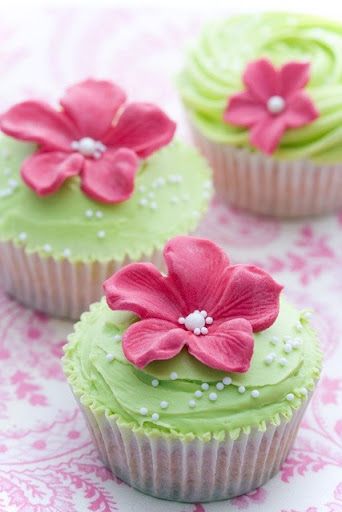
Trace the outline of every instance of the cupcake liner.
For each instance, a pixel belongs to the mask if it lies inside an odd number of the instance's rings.
[[[190,122],[192,132],[195,143],[208,160],[214,171],[214,182],[217,194],[224,200],[235,206],[257,213],[282,217],[295,217],[324,214],[330,213],[342,207],[342,165],[318,165],[306,160],[278,160],[260,153],[253,153],[247,149],[238,149],[228,145],[214,143],[202,135]]]
[[[133,487],[147,494],[164,499],[187,502],[206,502],[226,499],[246,493],[262,485],[278,472],[292,445],[302,418],[309,400],[306,400],[293,414],[289,420],[283,419],[277,426],[269,424],[264,432],[253,428],[249,434],[242,434],[235,440],[228,435],[222,442],[213,438],[206,442],[200,439],[184,440],[171,435],[156,433],[141,433],[121,424],[113,415],[109,416],[102,410],[94,410],[85,404],[79,403],[102,461],[118,477]]]
[[[132,262],[128,256],[121,262],[113,260],[106,262],[73,262],[67,259],[55,259],[51,256],[42,256],[38,252],[28,253],[24,247],[16,245],[11,242],[0,242],[0,283],[4,291],[24,305],[44,312],[56,317],[68,318],[76,321],[83,311],[87,310],[90,304],[100,299],[103,294],[102,285],[105,279],[124,266]],[[138,261],[150,261],[162,270],[164,266],[162,252],[156,249],[151,255],[142,255]]]

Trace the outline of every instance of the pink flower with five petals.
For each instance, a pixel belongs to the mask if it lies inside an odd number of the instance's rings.
[[[57,110],[40,101],[25,101],[14,106],[1,116],[0,125],[3,132],[19,140],[34,142],[38,144],[38,150],[24,161],[21,168],[21,175],[25,183],[39,195],[43,196],[56,192],[68,177],[80,175],[82,191],[93,199],[106,203],[117,203],[127,200],[133,193],[135,176],[139,166],[139,158],[144,158],[168,143],[173,137],[175,130],[175,123],[167,117],[165,113],[155,106],[147,103],[133,103],[125,105],[126,95],[117,85],[108,81],[100,81],[89,79],[70,87],[60,102],[61,109]]]
[[[296,128],[310,123],[320,116],[312,101],[303,90],[309,80],[309,63],[293,62],[286,63],[278,70],[267,59],[261,59],[248,64],[243,76],[243,81],[247,90],[230,97],[224,115],[224,120],[229,123],[250,128],[250,143],[269,155],[275,151],[285,131],[289,128]]]
[[[252,265],[230,265],[228,258],[222,250],[209,240],[192,237],[180,236],[169,241],[164,250],[164,257],[168,270],[168,276],[163,276],[151,263],[136,263],[128,265],[115,274],[104,283],[104,287],[108,305],[114,310],[128,310],[136,314],[141,320],[129,326],[123,337],[123,348],[126,358],[136,366],[143,368],[152,361],[169,359],[176,356],[185,346],[190,354],[209,367],[230,372],[244,372],[248,370],[253,353],[254,344],[253,333],[267,328],[273,324],[279,314],[279,295],[282,288],[264,271]]]

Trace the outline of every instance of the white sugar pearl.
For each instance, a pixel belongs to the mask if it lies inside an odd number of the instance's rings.
[[[284,341],[291,341],[292,337],[291,339],[291,336],[287,335],[283,337]]]
[[[194,392],[194,396],[197,398],[201,398],[203,396],[203,392],[201,390],[197,390]]]
[[[93,210],[89,209],[88,208],[85,212],[85,216],[88,218],[92,218],[94,213],[93,214]]]
[[[105,238],[106,234],[107,233],[103,230],[99,230],[97,233],[97,237],[101,239]]]
[[[224,385],[223,382],[218,382],[216,385],[216,389],[220,391],[222,391],[224,389]]]
[[[65,248],[63,251],[63,255],[67,258],[71,256],[71,250],[69,248]]]
[[[146,416],[148,413],[148,409],[145,407],[141,407],[139,412],[140,412],[141,415]]]
[[[206,327],[202,327],[200,330],[201,334],[205,335],[208,334],[208,329]]]
[[[150,207],[152,210],[156,210],[157,208],[157,203],[153,201],[150,203]]]
[[[103,216],[103,212],[99,211],[96,211],[96,214],[95,214],[97,218],[102,218]]]
[[[160,407],[163,409],[167,409],[169,405],[170,404],[166,401],[161,401],[160,403]]]
[[[192,399],[193,400],[189,400],[188,404],[190,408],[195,408],[196,406],[196,401]]]
[[[224,377],[223,380],[223,384],[226,386],[230,385],[232,382],[232,381],[231,377]]]
[[[278,95],[274,95],[269,98],[267,102],[267,107],[268,111],[274,114],[278,114],[282,112],[284,110],[286,103],[284,98]]]
[[[119,343],[122,339],[122,336],[118,334],[116,334],[115,336],[114,334],[113,340],[115,343]]]
[[[292,346],[294,349],[298,349],[302,342],[301,339],[297,338],[295,338],[292,342]]]
[[[308,320],[312,317],[312,312],[310,311],[304,311],[301,316],[305,319]]]
[[[115,357],[114,354],[110,353],[106,354],[106,357],[107,361],[111,362],[112,361],[113,361]]]
[[[288,393],[286,396],[286,400],[291,401],[294,399],[294,394],[292,393]]]
[[[209,384],[207,383],[202,383],[201,386],[202,390],[207,391],[209,390]]]
[[[286,343],[283,348],[283,349],[285,353],[289,353],[292,352],[292,344],[290,343]]]
[[[178,374],[175,372],[171,372],[170,377],[171,380],[176,380],[178,378]]]
[[[20,232],[18,236],[19,240],[24,241],[27,239],[27,233],[23,232]]]
[[[240,387],[239,385],[238,392],[242,394],[245,393],[246,389],[245,388],[242,384]]]
[[[151,385],[154,387],[158,387],[159,385],[159,381],[158,379],[154,379],[151,381]]]
[[[148,202],[146,198],[141,198],[138,203],[139,203],[140,206],[147,206]]]
[[[210,393],[208,398],[209,398],[210,401],[216,401],[217,399],[217,394],[215,392],[211,392],[213,393]]]
[[[301,331],[303,330],[303,327],[300,321],[298,321],[295,325],[296,330],[300,332]]]
[[[278,361],[280,365],[284,367],[285,366],[287,366],[288,362],[286,358],[282,357],[278,359],[280,360]]]
[[[152,421],[154,421],[154,422],[159,420],[159,416],[160,417],[158,413],[153,413],[151,417]]]
[[[52,250],[52,248],[50,244],[46,244],[43,246],[43,250],[46,252],[51,252]]]
[[[264,362],[268,365],[270,365],[274,360],[274,358],[272,354],[268,354],[264,359]]]
[[[278,345],[280,341],[279,337],[275,336],[272,336],[270,340],[270,343],[274,345]]]
[[[193,332],[194,332],[194,334],[198,336],[199,335],[201,334],[201,328],[196,327]]]
[[[260,396],[260,392],[257,390],[255,389],[251,391],[251,396],[254,398],[258,398]]]
[[[140,193],[141,191],[141,193],[145,192],[146,188],[144,185],[140,185],[138,189]]]
[[[307,396],[308,392],[308,390],[304,387],[299,390],[299,391],[301,395],[306,396]]]
[[[207,316],[205,321],[207,325],[211,325],[213,322],[213,318],[209,316]]]

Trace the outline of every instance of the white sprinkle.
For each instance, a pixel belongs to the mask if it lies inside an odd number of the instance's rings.
[[[153,413],[151,417],[152,421],[156,422],[157,421],[158,421],[160,416],[159,415],[158,413]]]
[[[274,345],[278,345],[280,341],[279,337],[275,336],[272,336],[271,340],[270,338],[270,343]]]
[[[208,334],[208,329],[206,327],[202,327],[200,330],[201,334],[205,335]]]
[[[19,240],[24,241],[27,239],[27,233],[25,232],[20,232],[18,236]]]
[[[150,208],[153,210],[156,210],[157,208],[158,207],[156,202],[154,201],[153,200],[150,204]]]
[[[66,257],[70,257],[71,255],[71,250],[69,248],[65,248],[63,251],[63,255]]]
[[[174,196],[170,198],[170,202],[173,204],[175,204],[179,203],[179,198],[175,196]]]
[[[309,320],[312,316],[312,312],[310,311],[304,311],[301,316],[306,320]]]
[[[98,210],[95,214],[97,218],[103,218],[103,212]]]
[[[13,189],[11,188],[8,188],[0,190],[0,197],[6,197],[12,195],[13,191]]]
[[[142,416],[146,416],[148,413],[148,409],[145,407],[141,407],[140,410],[141,411],[139,411]]]
[[[240,387],[239,385],[238,392],[242,394],[245,393],[246,389],[245,388],[242,384]]]
[[[161,401],[160,403],[160,407],[163,409],[167,409],[169,406],[169,402],[165,401]]]
[[[190,408],[195,408],[196,406],[196,401],[192,399],[190,400],[189,400],[188,404]]]
[[[283,349],[285,353],[289,353],[292,352],[292,344],[290,343],[286,343],[283,348]]]
[[[206,319],[206,321],[205,319],[207,325],[211,325],[213,322],[213,318],[209,316],[207,316]]]
[[[209,384],[207,383],[202,383],[201,386],[202,390],[207,391],[209,390]]]
[[[18,181],[12,178],[11,177],[8,181],[8,185],[12,188],[17,188],[18,186]]]
[[[200,313],[205,319],[207,316],[207,311],[205,310],[201,310]]]
[[[99,230],[97,233],[97,237],[101,239],[105,238],[106,234],[107,233],[103,230]]]
[[[222,391],[224,389],[224,385],[223,382],[218,382],[216,385],[217,390]]]
[[[160,188],[166,184],[164,183],[166,183],[164,178],[162,177],[158,177],[153,183],[153,185],[152,183],[153,188]]]
[[[182,176],[178,175],[170,175],[168,179],[169,182],[173,184],[179,184],[182,180]]]
[[[154,379],[151,381],[151,385],[154,387],[158,387],[159,385],[159,381],[158,379]]]
[[[303,327],[300,321],[298,321],[295,325],[295,329],[300,332],[301,331],[303,330]]]
[[[294,399],[294,394],[292,393],[288,393],[286,396],[286,400],[291,401]]]
[[[183,317],[179,317],[178,322],[178,323],[182,325],[185,324],[185,318]]]
[[[203,396],[203,392],[201,390],[197,390],[194,392],[194,396],[197,398],[201,398]]]
[[[287,335],[283,337],[284,341],[291,341],[292,337],[288,335]]]
[[[149,193],[147,194],[149,198],[154,198],[155,197],[155,193],[153,191],[149,191],[151,192],[147,192]]]
[[[147,199],[145,198],[141,198],[138,203],[140,206],[146,206],[148,203]]]
[[[284,367],[285,366],[287,366],[288,362],[286,358],[284,357],[280,357],[278,361],[280,365]]]
[[[294,349],[298,349],[301,344],[302,344],[302,340],[298,338],[295,338],[292,342],[292,346]]]
[[[307,396],[308,392],[306,388],[304,387],[299,390],[299,391],[301,395],[306,396]]]
[[[115,357],[114,354],[110,353],[106,354],[106,357],[107,361],[111,362],[112,361],[113,361]]]
[[[114,334],[113,340],[116,344],[117,343],[121,342],[122,338],[122,335],[118,334],[116,334],[115,336]]]
[[[201,329],[197,327],[196,327],[193,332],[194,332],[195,335],[200,335],[201,333]]]
[[[255,389],[251,391],[251,396],[254,398],[258,398],[260,396],[260,392],[257,390]]]
[[[85,212],[85,216],[88,218],[92,218],[94,214],[93,210],[89,209],[88,208]]]
[[[10,154],[8,150],[4,148],[3,150],[2,148],[2,153],[1,153],[3,158],[6,160],[9,158]]]
[[[215,392],[211,392],[213,393],[210,393],[208,397],[210,399],[208,400],[215,401],[216,401],[218,396],[217,395]]]
[[[230,385],[232,382],[232,378],[227,376],[228,377],[224,377],[223,380],[223,384],[226,386]]]
[[[140,193],[141,191],[141,193],[145,192],[146,188],[144,185],[140,185],[138,189]]]
[[[52,248],[50,244],[46,244],[43,246],[43,250],[46,252],[51,252],[52,250]]]
[[[175,372],[171,372],[170,377],[171,380],[176,380],[178,378],[178,374]]]
[[[264,362],[268,365],[270,365],[274,360],[274,358],[272,354],[268,354],[264,359]]]

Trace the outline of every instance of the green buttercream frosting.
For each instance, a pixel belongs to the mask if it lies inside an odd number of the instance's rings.
[[[94,201],[81,191],[78,177],[68,179],[59,191],[49,196],[40,197],[21,181],[20,168],[23,160],[35,150],[35,146],[0,135],[0,241],[9,240],[24,246],[28,252],[38,252],[43,255],[61,258],[65,255],[72,261],[89,261],[93,260],[106,261],[113,259],[120,262],[128,256],[132,259],[139,259],[144,255],[148,257],[156,249],[161,249],[167,240],[176,235],[187,234],[195,229],[202,213],[206,210],[211,193],[210,171],[206,163],[193,148],[188,147],[177,141],[171,143],[142,162],[135,183],[135,192],[130,199],[122,203],[112,205]]]
[[[190,50],[185,67],[178,79],[179,90],[190,119],[201,133],[214,142],[252,149],[249,143],[249,134],[247,129],[228,124],[223,121],[223,114],[229,97],[245,89],[242,80],[242,75],[248,63],[263,57],[270,59],[274,65],[279,66],[291,60],[310,62],[310,80],[305,89],[319,111],[319,118],[312,123],[297,129],[289,129],[282,138],[278,149],[272,156],[282,159],[307,159],[320,163],[342,162],[342,24],[316,17],[297,14],[279,13],[259,14],[243,15],[209,25],[203,32],[196,46]]]
[[[104,300],[91,306],[90,311],[83,314],[65,349],[64,370],[76,396],[95,413],[103,411],[109,416],[114,415],[117,421],[138,431],[190,439],[196,437],[206,440],[213,438],[222,439],[228,434],[236,439],[242,431],[248,433],[254,426],[264,431],[269,423],[276,425],[283,419],[289,419],[294,409],[299,408],[319,377],[321,362],[321,355],[316,337],[304,312],[299,312],[285,301],[281,301],[280,313],[275,323],[267,330],[254,334],[255,344],[254,353],[249,371],[245,373],[223,373],[205,366],[189,355],[185,349],[176,357],[170,360],[153,362],[142,371],[127,362],[122,350],[121,337],[129,325],[138,320],[130,313],[110,310]],[[286,335],[297,340],[297,347],[286,353]],[[217,400],[210,400],[211,393],[216,393]],[[222,390],[216,388],[217,382],[221,388],[223,382],[227,383]],[[156,412],[159,416],[158,420],[153,421],[152,416]],[[272,353],[273,360],[270,364],[266,359]],[[202,391],[202,397],[196,397],[195,391]]]

